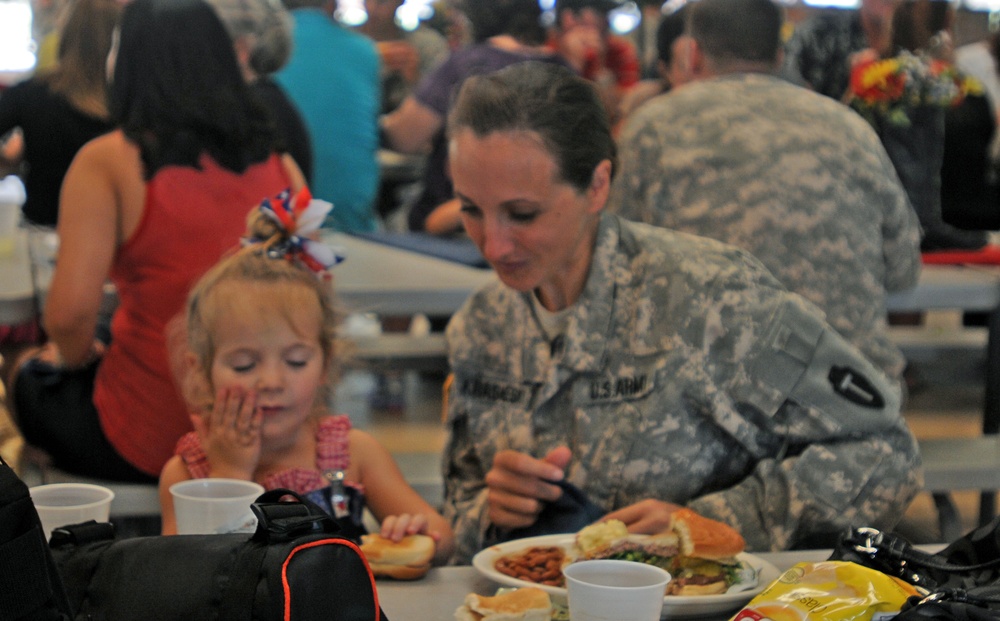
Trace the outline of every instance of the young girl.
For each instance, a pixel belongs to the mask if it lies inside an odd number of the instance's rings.
[[[445,562],[452,548],[452,532],[447,522],[407,484],[389,453],[369,434],[353,429],[347,416],[332,416],[324,409],[327,383],[334,357],[335,316],[324,269],[336,261],[327,247],[300,237],[322,221],[330,205],[314,200],[307,209],[301,196],[290,200],[285,192],[277,201],[267,200],[249,216],[251,238],[245,247],[210,270],[192,290],[188,303],[188,340],[186,390],[196,412],[191,416],[195,430],[179,440],[176,455],[165,464],[160,480],[164,535],[177,532],[170,486],[179,481],[206,476],[255,480],[267,489],[288,488],[304,495],[327,488],[342,473],[346,490],[364,494],[369,509],[381,524],[381,535],[397,540],[408,534],[425,533],[437,540],[436,562]]]

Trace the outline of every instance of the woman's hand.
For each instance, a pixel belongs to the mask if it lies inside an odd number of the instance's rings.
[[[635,534],[656,534],[667,530],[670,524],[670,518],[674,511],[678,510],[682,506],[653,499],[646,499],[639,502],[606,514],[600,521],[615,519],[622,521],[626,526],[629,532]]]
[[[261,452],[261,426],[262,414],[256,406],[256,393],[236,387],[218,389],[211,413],[192,416],[192,423],[200,438],[210,466],[210,476],[215,477],[253,480]]]
[[[562,489],[552,483],[562,480],[565,468],[571,457],[568,447],[563,446],[552,450],[541,461],[526,454],[511,450],[500,451],[495,457],[492,468],[485,477],[488,493],[489,517],[493,524],[502,528],[518,528],[533,525],[545,503],[557,500],[562,495]]]

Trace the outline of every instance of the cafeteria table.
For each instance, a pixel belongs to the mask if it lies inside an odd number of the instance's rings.
[[[482,575],[471,566],[434,568],[424,578],[414,581],[397,581],[378,579],[377,586],[380,603],[388,619],[411,621],[441,621],[453,619],[455,609],[463,603],[466,594],[474,592],[483,595],[493,595],[501,585]],[[797,551],[755,554],[773,564],[782,572],[800,562],[810,562],[824,560],[830,556],[830,550],[805,550]],[[738,609],[716,616],[698,617],[704,621],[727,621]],[[941,546],[934,546],[929,549],[937,549]]]
[[[349,312],[371,312],[381,315],[407,316],[422,313],[429,316],[449,316],[458,310],[471,293],[496,277],[491,270],[473,267],[345,234],[335,233],[324,235],[323,241],[341,250],[347,259],[332,269],[334,291]]]

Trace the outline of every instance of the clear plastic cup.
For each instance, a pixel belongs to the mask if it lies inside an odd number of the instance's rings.
[[[17,176],[11,175],[0,179],[0,258],[8,258],[14,255],[17,234],[21,219],[21,207],[25,200],[25,192],[23,184]]]
[[[250,508],[258,496],[264,492],[264,488],[255,482],[235,479],[211,478],[187,480],[174,484],[169,488],[173,499],[178,534],[215,534],[237,532],[253,532],[256,528],[256,519]]]
[[[29,492],[41,521],[46,538],[50,537],[53,530],[59,527],[93,520],[105,523],[109,518],[111,503],[114,497],[114,492],[108,488],[96,485],[79,483],[60,483],[31,487]]]

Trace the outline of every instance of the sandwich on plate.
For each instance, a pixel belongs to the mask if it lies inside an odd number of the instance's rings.
[[[583,529],[577,534],[575,542],[578,560],[601,559],[628,560],[656,565],[668,571],[673,576],[667,588],[667,594],[682,596],[709,595],[724,593],[740,579],[744,565],[735,557],[745,549],[745,542],[738,532],[725,524],[702,516],[688,509],[681,509],[672,514],[670,527],[664,532],[652,535],[629,534],[624,524],[616,520],[595,523]]]
[[[455,621],[549,621],[551,617],[551,602],[549,594],[537,587],[520,588],[491,597],[474,594],[468,594],[463,605],[455,611]]]

